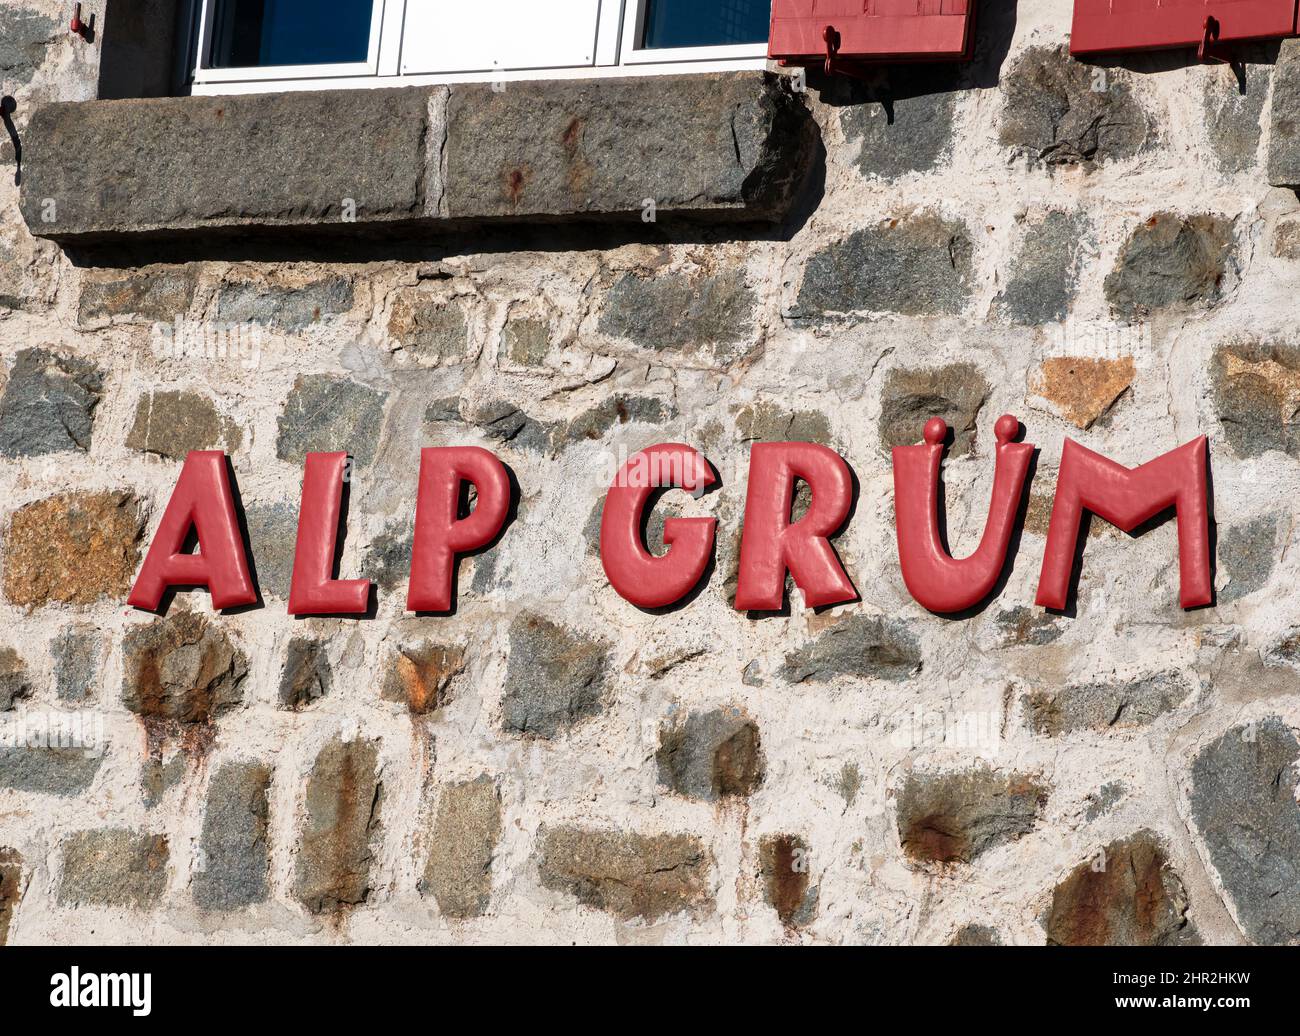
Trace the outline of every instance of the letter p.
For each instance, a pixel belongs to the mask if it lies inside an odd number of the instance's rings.
[[[450,612],[454,568],[457,555],[488,545],[504,527],[511,499],[511,487],[505,467],[493,454],[479,447],[439,447],[422,449],[407,607],[409,611]],[[477,499],[471,514],[463,518],[458,517],[461,486],[466,481],[475,487]]]

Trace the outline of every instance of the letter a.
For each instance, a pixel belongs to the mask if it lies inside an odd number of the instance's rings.
[[[940,467],[948,425],[939,417],[932,418],[924,427],[925,445],[893,447],[896,529],[900,565],[907,589],[920,604],[936,613],[953,613],[977,605],[991,593],[1005,564],[1009,543],[1035,446],[1011,442],[1020,429],[1019,420],[1006,414],[996,422],[995,472],[989,515],[977,550],[965,559],[954,559],[944,547],[938,520]]]
[[[64,973],[58,973],[51,978],[52,990],[50,996],[50,1004],[55,1007],[66,1007],[71,1006],[70,997],[70,983],[69,976]]]
[[[209,590],[213,607],[219,610],[250,604],[257,600],[234,507],[225,454],[220,451],[191,451],[186,459],[151,546],[127,602],[132,606],[156,611],[168,586],[205,586]],[[181,553],[191,526],[195,532],[199,545],[193,554]]]

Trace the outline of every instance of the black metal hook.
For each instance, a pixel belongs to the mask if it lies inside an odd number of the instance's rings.
[[[1203,35],[1197,50],[1197,61],[1202,64],[1219,63],[1233,64],[1233,60],[1230,54],[1219,46],[1220,26],[1218,20],[1212,15],[1206,17],[1203,27]]]

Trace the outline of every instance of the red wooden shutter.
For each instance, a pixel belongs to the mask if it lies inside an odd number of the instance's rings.
[[[1290,36],[1296,32],[1297,0],[1075,0],[1070,48],[1072,54],[1080,54],[1198,46],[1204,39],[1206,19],[1213,16],[1218,25],[1217,42],[1221,43]]]
[[[831,26],[839,35],[838,57],[853,60],[958,59],[969,56],[971,37],[971,13],[975,0],[773,0],[769,58],[790,61],[806,61],[826,56],[825,30]]]

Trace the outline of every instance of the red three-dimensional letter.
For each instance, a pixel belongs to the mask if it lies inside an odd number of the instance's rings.
[[[156,610],[168,586],[207,586],[214,608],[223,609],[250,604],[257,600],[234,507],[225,454],[220,451],[191,451],[185,460],[175,488],[127,602],[137,608]],[[199,546],[193,554],[181,553],[191,526],[195,531]]]
[[[601,519],[600,550],[603,566],[610,583],[623,598],[642,608],[664,607],[681,599],[700,581],[712,551],[716,518],[666,518],[663,539],[672,548],[662,557],[652,556],[643,544],[640,532],[643,510],[655,488],[672,485],[693,493],[717,481],[705,458],[686,444],[656,444],[630,458],[618,473],[607,494]]]
[[[1180,567],[1180,598],[1182,607],[1191,608],[1209,604],[1212,599],[1208,525],[1206,437],[1201,436],[1135,469],[1129,469],[1068,439],[1063,450],[1036,601],[1041,607],[1064,609],[1084,508],[1127,532],[1172,506],[1176,509]]]
[[[455,555],[487,545],[502,529],[510,506],[511,490],[507,470],[493,454],[479,447],[446,447],[422,449],[407,609],[413,611],[445,612],[450,610]],[[462,481],[473,484],[478,496],[473,510],[464,520],[457,517]]]
[[[939,613],[950,613],[974,606],[990,594],[1002,570],[1034,447],[1010,441],[1020,429],[1017,418],[1005,414],[995,423],[996,448],[995,473],[988,519],[977,550],[965,559],[955,560],[944,547],[938,521],[940,467],[948,425],[939,417],[932,418],[924,427],[925,445],[893,448],[897,545],[904,582],[912,596],[926,608]]]
[[[329,453],[307,453],[306,458],[296,546],[288,609],[294,615],[360,614],[367,610],[369,598],[369,579],[332,579],[339,526],[344,472],[348,456],[346,452]]]
[[[846,521],[852,502],[852,477],[843,459],[831,449],[814,443],[756,443],[752,448],[739,563],[735,608],[739,610],[778,610],[782,607],[786,570],[790,571],[809,608],[856,600],[856,592],[840,564],[828,538]],[[807,513],[792,525],[790,519],[796,477],[808,482],[812,500]]]

